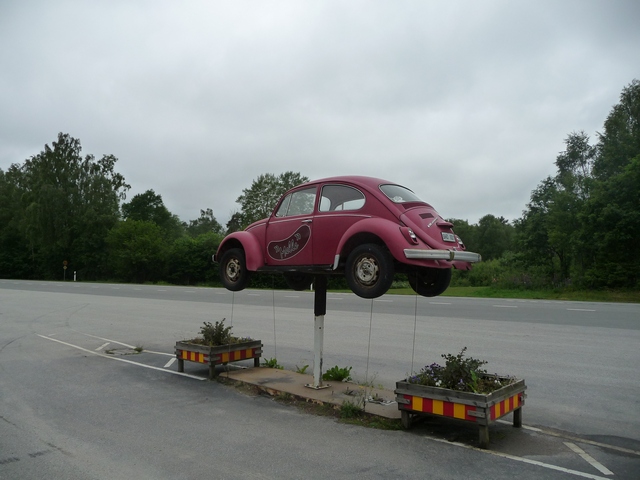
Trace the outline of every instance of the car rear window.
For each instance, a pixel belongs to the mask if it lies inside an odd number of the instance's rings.
[[[380,189],[393,203],[420,202],[424,203],[421,199],[410,190],[406,188],[399,185],[390,184],[380,185]]]

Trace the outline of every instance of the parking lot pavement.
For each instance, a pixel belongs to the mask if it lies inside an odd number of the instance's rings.
[[[510,414],[490,426],[490,447],[485,450],[478,449],[478,427],[473,424],[442,417],[426,415],[418,420],[406,434],[411,435],[418,441],[434,441],[465,449],[471,449],[497,456],[582,478],[599,479],[611,478],[636,479],[640,470],[640,450],[617,445],[614,439],[597,439],[582,437],[567,432],[557,431],[537,425],[526,425],[526,402],[523,408],[523,428],[513,428]],[[399,421],[400,415],[393,391],[345,382],[324,382],[324,388],[310,388],[314,376],[291,371],[269,368],[252,368],[253,360],[217,367],[218,377],[254,387],[273,397],[288,394],[300,400],[339,407],[344,401],[365,398],[371,400],[365,404],[365,410],[368,414]],[[185,362],[184,372],[178,372],[176,358],[173,353],[144,350],[131,343],[79,333],[67,332],[63,335],[38,335],[43,339],[108,359],[169,374],[185,376],[196,381],[208,381],[208,365],[192,362]]]

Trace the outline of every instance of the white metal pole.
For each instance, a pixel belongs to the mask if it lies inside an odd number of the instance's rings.
[[[324,317],[324,315],[320,315],[314,317],[314,381],[313,388],[322,388],[322,374],[323,352]]]

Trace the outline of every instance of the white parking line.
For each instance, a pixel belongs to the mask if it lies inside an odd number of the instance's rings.
[[[608,480],[607,477],[604,477],[566,468],[523,457],[519,457],[514,455],[479,448],[457,442],[452,442],[448,440],[444,439],[429,437],[430,440],[445,444],[478,451],[482,453],[493,455],[519,462],[533,465],[552,470],[554,470],[573,475],[594,480]]]
[[[137,347],[125,343],[101,337],[80,332],[77,333],[80,333],[86,336],[106,341],[110,343],[115,343],[131,349],[135,349]],[[144,352],[147,353],[162,355],[169,356],[173,356],[174,354],[167,353],[154,351],[143,349]],[[76,331],[78,330],[73,330]]]
[[[177,359],[176,357],[172,357],[165,365],[164,368],[169,368]]]
[[[104,349],[104,348],[110,344],[108,341],[107,343],[105,343],[96,349],[95,351],[100,351]]]
[[[518,306],[516,305],[492,305],[493,307],[500,308],[518,308]]]
[[[581,457],[591,465],[605,475],[613,475],[613,473],[603,465],[597,461],[578,446],[570,442],[564,442],[564,444]]]
[[[568,311],[572,311],[589,312],[596,312],[596,310],[594,309],[587,309],[571,308],[567,308]]]
[[[429,304],[438,305],[452,305],[452,303],[440,302],[429,302]]]
[[[640,451],[594,441],[569,435],[526,425],[522,425],[523,429],[539,432],[545,435],[553,436],[559,438],[569,439],[579,443],[592,445],[598,447],[613,450],[631,455],[640,456]],[[511,425],[512,421],[497,420],[498,423],[502,423],[507,425]]]
[[[141,367],[190,378],[202,381],[206,378],[179,372],[169,370],[140,363],[117,357],[111,356],[93,351],[65,342],[45,336],[37,334],[39,337],[65,345],[103,358],[122,362],[134,365]]]

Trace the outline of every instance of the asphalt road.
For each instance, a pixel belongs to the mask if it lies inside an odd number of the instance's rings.
[[[515,468],[519,478],[612,478],[566,444],[579,445],[587,457],[606,467],[618,478],[640,478],[640,305],[569,302],[516,301],[439,297],[434,299],[387,295],[371,302],[346,294],[329,294],[325,323],[324,366],[352,366],[354,378],[393,389],[396,380],[466,346],[469,355],[486,360],[488,371],[524,377],[528,387],[523,419],[528,429],[521,431],[498,425],[494,453],[473,450],[432,435],[431,425],[408,432],[387,432],[340,424],[330,419],[306,415],[262,397],[250,397],[216,383],[201,380],[207,372],[189,365],[183,377],[171,363],[174,341],[195,336],[203,322],[226,318],[236,334],[262,339],[266,358],[276,357],[286,369],[313,365],[313,293],[248,290],[233,294],[225,290],[152,286],[0,280],[0,478],[230,478],[513,478]],[[132,355],[127,345],[144,347],[142,355]],[[465,427],[451,426],[464,439]],[[116,350],[109,358],[100,353],[107,348]],[[535,445],[534,450],[519,449],[519,445]]]

